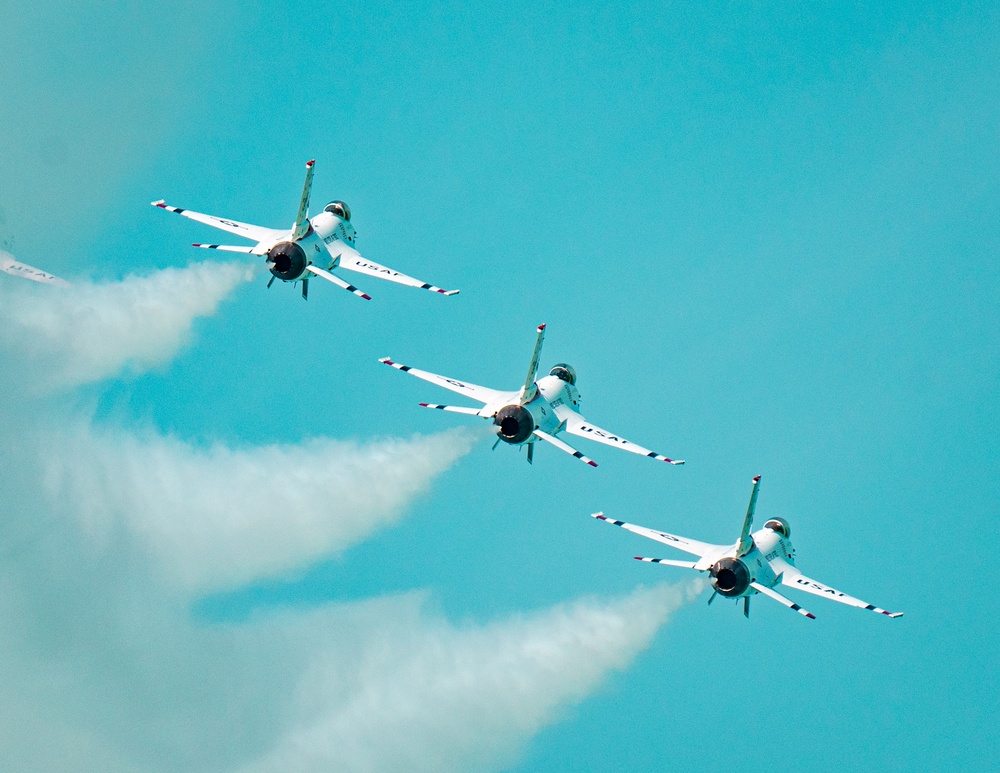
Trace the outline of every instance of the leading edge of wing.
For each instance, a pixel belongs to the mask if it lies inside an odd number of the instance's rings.
[[[162,200],[151,202],[152,206],[166,210],[226,232],[232,233],[259,242],[270,242],[288,236],[290,232],[279,229],[272,229],[228,219],[222,218],[168,205]]]
[[[558,414],[560,418],[566,420],[565,432],[580,437],[587,438],[596,442],[668,463],[672,465],[684,465],[684,460],[670,458],[628,440],[598,427],[585,419],[573,410],[567,409],[566,413]]]
[[[421,370],[395,362],[388,357],[379,358],[379,362],[431,383],[435,384],[456,393],[464,395],[484,404],[484,405],[496,402],[506,397],[507,393]]]
[[[600,512],[592,514],[592,517],[622,528],[644,537],[666,544],[701,558],[713,552],[726,550],[728,546],[721,546],[692,540],[671,534],[609,518]]]

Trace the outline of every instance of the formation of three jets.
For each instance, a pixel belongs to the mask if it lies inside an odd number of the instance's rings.
[[[557,436],[563,432],[676,465],[685,463],[642,447],[589,422],[578,411],[580,400],[574,368],[562,362],[552,367],[547,376],[536,378],[546,325],[540,325],[525,383],[518,391],[501,391],[420,370],[383,358],[380,362],[481,403],[482,408],[422,403],[422,407],[492,419],[498,441],[526,448],[529,463],[533,460],[534,444],[541,440],[596,468],[597,464]],[[343,201],[331,201],[319,215],[308,217],[314,162],[309,161],[296,219],[290,230],[271,229],[170,206],[160,199],[152,205],[256,242],[253,246],[195,243],[195,247],[263,256],[272,276],[268,288],[277,278],[285,282],[302,283],[302,298],[307,299],[310,278],[320,277],[368,301],[371,297],[332,272],[340,268],[447,295],[457,294],[458,290],[444,290],[363,258],[356,250],[350,210]],[[794,566],[789,527],[783,519],[769,519],[762,530],[750,534],[760,480],[757,475],[740,538],[734,545],[713,545],[607,518],[600,512],[593,517],[697,556],[694,562],[638,557],[643,561],[706,571],[712,576],[713,595],[744,600],[744,613],[749,617],[750,597],[760,593],[810,618],[814,616],[773,589],[780,584],[893,617],[900,617],[803,576]],[[63,280],[29,266],[4,258],[0,264],[3,271],[50,284],[66,284]]]

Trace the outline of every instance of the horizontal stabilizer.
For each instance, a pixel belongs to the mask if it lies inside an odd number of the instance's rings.
[[[199,248],[216,250],[228,252],[252,254],[256,247],[213,244],[193,243],[192,246]]]
[[[472,407],[467,407],[435,404],[421,403],[419,405],[426,408],[458,413],[477,416],[480,415],[480,409]]]
[[[330,272],[313,265],[309,265],[305,268],[315,275],[327,280],[365,300],[371,300],[371,297],[356,287],[343,280]]]
[[[587,464],[597,468],[598,464],[557,437],[536,429],[533,434],[538,438],[543,440]]]
[[[769,597],[777,601],[787,607],[810,619],[815,619],[815,615],[768,587],[756,582],[752,582],[751,586],[760,593]]]
[[[635,556],[634,558],[639,561],[666,565],[684,568],[695,569],[697,565],[693,562],[689,562],[657,558]]]

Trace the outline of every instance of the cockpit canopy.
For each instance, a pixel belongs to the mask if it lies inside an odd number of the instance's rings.
[[[788,524],[784,519],[779,518],[775,518],[767,521],[764,525],[767,528],[787,538],[790,538],[790,528]]]
[[[576,379],[576,373],[573,367],[565,363],[558,363],[549,371],[549,375],[554,376],[572,385],[575,385]]]
[[[333,201],[324,207],[324,212],[329,212],[349,222],[351,218],[351,211],[347,204],[342,201]]]

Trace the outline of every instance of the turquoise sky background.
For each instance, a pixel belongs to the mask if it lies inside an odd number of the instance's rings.
[[[988,3],[579,5],[573,12],[515,3],[489,9],[437,3],[249,8],[180,2],[168,6],[7,4],[0,21],[0,246],[21,260],[70,279],[111,279],[203,259],[190,242],[219,240],[219,233],[149,207],[152,200],[273,227],[292,224],[306,160],[316,158],[313,207],[338,197],[351,205],[362,255],[462,294],[448,299],[352,275],[372,303],[315,282],[307,304],[291,286],[265,287],[263,272],[195,328],[194,341],[170,364],[147,374],[87,387],[73,397],[106,424],[150,428],[196,444],[295,443],[312,436],[348,439],[429,434],[472,421],[416,407],[457,397],[377,364],[380,356],[492,387],[517,389],[526,370],[537,323],[548,323],[542,363],[572,362],[588,419],[688,464],[676,469],[580,440],[596,471],[543,447],[530,468],[516,451],[482,440],[411,507],[403,521],[344,553],[295,572],[198,600],[190,613],[205,626],[237,624],[273,613],[424,588],[450,620],[472,625],[593,594],[625,594],[637,585],[688,579],[682,570],[638,564],[632,555],[680,555],[590,520],[591,511],[713,542],[735,541],[755,473],[763,476],[758,513],[789,519],[803,573],[905,616],[895,621],[799,595],[818,620],[808,621],[758,597],[749,622],[728,602],[706,607],[707,594],[676,612],[638,659],[528,742],[509,771],[712,769],[744,759],[746,770],[986,769],[997,750],[997,617],[991,595],[998,508],[998,331],[1000,220],[1000,14]]]

